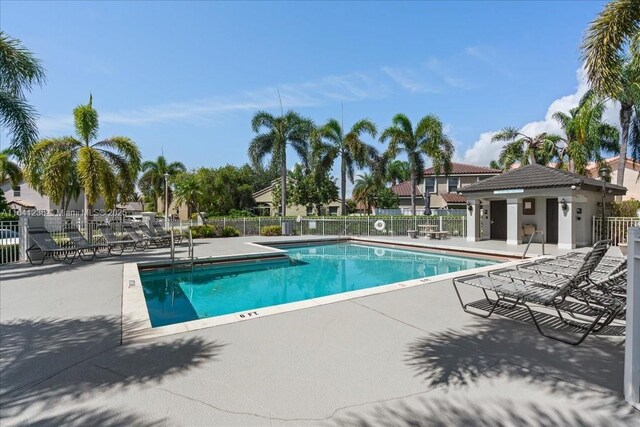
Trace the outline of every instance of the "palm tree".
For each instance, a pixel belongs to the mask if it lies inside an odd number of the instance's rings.
[[[375,195],[379,189],[379,183],[374,176],[366,173],[357,176],[352,194],[353,200],[357,203],[364,203],[368,215],[371,213],[371,207],[373,204]]]
[[[25,159],[29,149],[35,142],[38,136],[35,109],[26,101],[25,92],[30,91],[36,85],[42,85],[45,80],[44,70],[41,65],[39,60],[34,57],[32,53],[25,48],[20,40],[11,37],[0,30],[0,127],[6,127],[12,137],[11,148],[15,149],[14,153],[21,161]]]
[[[617,173],[617,185],[623,186],[627,155],[630,146],[632,150],[632,156],[634,160],[638,160],[640,156],[638,156],[640,148],[640,135],[638,131],[640,127],[640,67],[635,66],[629,61],[623,63],[620,81],[620,89],[610,95],[612,99],[617,100],[620,104],[619,118],[620,122],[620,140],[619,144],[620,156]]]
[[[390,160],[386,168],[386,181],[391,183],[392,185],[396,185],[402,182],[406,181],[410,179],[410,167],[409,162],[398,160]]]
[[[374,147],[365,143],[362,139],[362,134],[367,134],[375,139],[377,132],[376,127],[371,121],[364,119],[357,122],[352,126],[349,132],[345,135],[341,124],[335,119],[330,119],[325,125],[320,128],[320,134],[323,139],[327,140],[334,149],[335,157],[339,156],[341,159],[341,209],[342,215],[346,215],[346,191],[347,177],[352,184],[354,181],[354,166],[362,168],[372,160],[378,157],[378,153]]]
[[[569,170],[582,175],[586,174],[588,161],[594,159],[597,163],[602,163],[601,151],[615,152],[619,149],[618,140],[618,130],[610,124],[603,122],[602,118],[605,110],[605,106],[603,100],[590,90],[581,99],[578,107],[571,109],[568,114],[561,112],[554,113],[553,118],[559,122],[566,136],[564,149],[559,155],[559,163],[563,165],[565,155],[568,159]]]
[[[84,194],[84,203],[85,219],[88,223],[90,212],[94,203],[102,196],[108,207],[113,207],[119,195],[132,193],[140,166],[140,152],[135,143],[127,137],[117,136],[97,141],[98,127],[98,114],[92,105],[92,95],[87,105],[78,105],[73,111],[76,136],[43,139],[34,145],[26,167],[28,181],[54,199],[61,200],[65,192],[65,185],[72,181],[77,173],[77,179]]]
[[[181,205],[183,204],[187,205],[190,215],[194,212],[198,212],[198,203],[202,196],[202,188],[196,176],[190,173],[179,175],[175,183],[175,200],[177,205]]]
[[[304,118],[292,111],[277,117],[261,110],[255,114],[251,123],[252,129],[256,134],[249,147],[248,153],[253,163],[258,165],[269,153],[271,157],[271,163],[279,165],[281,173],[281,216],[286,216],[286,203],[287,199],[286,182],[287,175],[286,156],[287,145],[291,146],[301,158],[304,164],[308,164],[307,156],[308,156],[309,139],[314,128],[313,123],[310,119]],[[259,133],[264,128],[266,133]]]
[[[18,164],[11,160],[11,156],[13,155],[13,149],[5,149],[0,152],[0,182],[5,182],[3,181],[9,180],[12,186],[18,186],[22,178],[22,171]]]
[[[494,169],[503,169],[503,167],[500,163],[500,162],[495,160],[491,160],[489,164],[489,168]]]
[[[159,155],[155,161],[146,161],[142,163],[141,168],[143,173],[139,180],[139,185],[142,192],[151,199],[155,200],[154,205],[157,205],[157,200],[161,198],[164,203],[165,193],[165,174],[168,174],[169,181],[172,182],[180,174],[186,172],[186,168],[183,163],[176,161],[169,163],[163,155]],[[167,201],[163,205],[162,211],[166,216],[168,212],[164,212],[164,207],[171,203],[172,195],[172,191],[170,185],[167,190]]]
[[[623,65],[625,61],[624,50],[628,46],[632,56],[631,61],[636,71],[640,68],[640,3],[636,0],[614,0],[607,4],[598,16],[590,25],[585,35],[582,45],[584,64],[588,78],[593,88],[602,93],[617,100],[617,93],[623,91],[624,81]]]
[[[380,138],[380,142],[390,141],[385,158],[395,158],[400,152],[406,152],[410,168],[410,179],[412,183],[411,200],[412,214],[416,216],[416,189],[418,178],[422,178],[425,165],[423,155],[427,155],[431,159],[436,174],[443,172],[447,175],[451,170],[451,160],[453,156],[454,148],[452,142],[443,132],[440,120],[434,115],[427,115],[419,121],[414,131],[411,122],[405,114],[397,114],[393,117],[392,125],[383,132]]]
[[[548,133],[541,133],[532,137],[521,133],[516,128],[508,127],[495,134],[492,138],[492,142],[507,142],[500,154],[498,162],[503,165],[504,170],[510,169],[513,164],[519,161],[523,165],[532,164],[536,163],[546,165],[558,156],[558,149],[557,145],[562,139],[560,136]]]

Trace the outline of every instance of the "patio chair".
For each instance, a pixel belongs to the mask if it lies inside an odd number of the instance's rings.
[[[588,281],[592,287],[594,289],[601,292],[606,295],[619,299],[621,301],[626,303],[627,281],[627,268],[625,266],[616,272],[608,276],[601,275],[600,273],[592,274]]]
[[[122,239],[117,236],[109,225],[105,224],[100,224],[98,228],[105,240],[108,246],[109,253],[113,255],[121,255],[127,247],[133,251],[138,249],[138,242],[131,239]],[[141,246],[141,250],[145,250],[146,246]],[[119,248],[119,252],[115,251]]]
[[[158,247],[163,246],[167,246],[171,243],[169,238],[159,235],[153,231],[145,224],[141,223],[136,224],[144,236],[148,238],[150,242]]]
[[[148,248],[151,243],[156,247],[164,246],[164,243],[160,239],[151,237],[146,235],[139,227],[134,227],[134,224],[122,224],[122,228],[127,235],[132,239],[130,240],[135,240],[138,245],[144,245],[145,248]]]
[[[557,270],[554,267],[552,272],[539,271],[541,264],[526,264],[517,268],[508,268],[496,270],[489,272],[489,276],[499,276],[514,280],[523,280],[549,287],[557,287],[567,280],[571,280],[579,271],[580,266],[587,260],[577,258],[570,266]],[[587,253],[596,265],[593,271],[591,271],[584,282],[577,286],[581,287],[594,281],[605,280],[611,275],[619,271],[626,263],[626,259],[623,264],[622,259],[618,259],[616,263],[607,263],[603,264],[604,257],[602,255],[605,248],[597,247],[592,251]],[[547,262],[541,265],[548,266]]]
[[[56,242],[48,231],[42,227],[32,227],[27,229],[28,236],[33,243],[29,247],[26,252],[29,262],[33,265],[42,265],[48,256],[59,262],[63,262],[69,259],[69,264],[72,264],[79,252],[76,247],[62,247]],[[38,250],[42,252],[43,256],[42,260],[38,263],[33,260],[31,253]]]
[[[156,234],[162,237],[171,238],[171,234],[166,230],[164,229],[160,223],[156,222],[155,221],[152,225],[152,226],[156,232]],[[182,233],[174,233],[174,243],[181,243],[183,238],[183,237]]]
[[[136,244],[135,248],[144,250],[149,247],[149,243],[152,241],[148,237],[142,234],[142,232],[138,233],[132,224],[122,224],[122,229],[127,235],[132,240],[137,243]]]
[[[560,275],[566,277],[573,277],[580,269],[586,260],[591,259],[595,269],[600,263],[605,256],[611,242],[610,240],[601,240],[595,243],[591,251],[586,253],[583,258],[567,259],[557,258],[547,258],[518,266],[517,269],[531,270],[541,274],[547,274]]]
[[[580,288],[579,285],[585,281],[588,275],[595,267],[597,258],[591,252],[571,279],[562,280],[544,285],[525,280],[515,281],[506,277],[494,276],[487,276],[476,274],[453,279],[454,288],[460,303],[465,312],[482,317],[489,317],[497,307],[507,304],[509,309],[520,305],[526,309],[539,333],[548,338],[572,345],[578,345],[583,342],[589,333],[598,331],[612,322],[624,306],[618,299],[594,292],[588,288]],[[543,331],[534,311],[529,307],[531,303],[555,309],[562,323],[581,329],[585,332],[576,340],[572,341]],[[593,315],[590,321],[583,320],[580,324],[567,319],[562,315],[562,311],[571,312],[561,307],[565,300],[572,292],[580,292],[581,302],[585,302]],[[469,309],[470,303],[464,303],[458,288],[459,283],[482,289],[487,299],[492,305],[485,315]],[[497,296],[496,301],[491,301],[488,297],[486,290],[495,292]]]
[[[101,249],[106,249],[108,254],[108,244],[93,244],[88,241],[78,229],[76,226],[67,226],[64,230],[65,233],[70,240],[78,250],[78,254],[83,261],[88,261],[93,260]]]

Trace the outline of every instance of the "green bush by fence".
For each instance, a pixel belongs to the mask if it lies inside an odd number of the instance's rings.
[[[260,231],[260,235],[265,236],[281,236],[282,234],[282,227],[278,225],[271,225],[273,226],[268,226],[262,227]]]

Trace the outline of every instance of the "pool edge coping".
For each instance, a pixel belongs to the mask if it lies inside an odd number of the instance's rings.
[[[193,320],[176,324],[152,328],[138,267],[140,265],[149,266],[166,265],[168,262],[132,262],[123,264],[122,299],[122,318],[121,344],[125,345],[176,334],[260,318],[278,314],[380,294],[451,279],[467,275],[487,272],[494,269],[512,267],[528,261],[524,259],[504,262],[482,267],[372,287],[272,306],[207,318]],[[194,260],[213,260],[217,261],[267,258],[277,253],[282,253],[286,251],[269,247],[263,244],[254,242],[244,242],[247,244],[271,251],[248,254],[236,254],[213,257],[194,258]],[[342,238],[337,240],[366,241],[377,243],[383,242],[362,239]],[[335,237],[330,239],[317,239],[308,241],[336,241]],[[414,245],[407,245],[427,249],[437,249]],[[275,241],[268,244],[277,244]],[[467,252],[458,250],[454,252]]]

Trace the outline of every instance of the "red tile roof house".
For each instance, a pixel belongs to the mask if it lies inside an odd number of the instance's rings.
[[[417,184],[416,213],[420,216],[424,211],[424,190],[427,189],[430,195],[430,209],[465,209],[467,200],[463,195],[457,194],[458,190],[474,183],[500,174],[501,170],[459,163],[453,163],[451,173],[446,176],[444,174],[436,175],[432,167],[424,170],[423,181]],[[391,187],[392,191],[399,197],[399,206],[403,214],[411,214],[411,184],[408,180]]]

